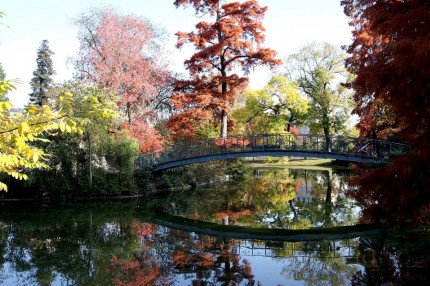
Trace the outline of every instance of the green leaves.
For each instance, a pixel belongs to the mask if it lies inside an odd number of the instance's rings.
[[[13,106],[10,102],[0,102],[0,173],[5,173],[19,180],[26,180],[28,176],[24,174],[25,169],[44,168],[49,166],[46,164],[48,156],[42,148],[37,147],[32,143],[37,141],[49,143],[51,141],[43,137],[47,134],[56,135],[60,133],[73,133],[82,134],[88,123],[99,118],[106,118],[113,119],[116,115],[115,111],[108,107],[114,106],[114,103],[103,106],[94,94],[77,100],[76,96],[66,89],[59,93],[57,102],[53,110],[48,104],[40,106],[31,104],[20,114],[11,115],[10,110]],[[11,81],[0,81],[0,94],[5,92],[14,88]],[[7,190],[7,186],[0,182],[0,190]],[[82,110],[77,110],[77,106],[81,106]]]
[[[248,90],[244,98],[236,105],[245,105],[241,108],[236,108],[233,115],[237,121],[237,125],[240,133],[253,134],[285,132],[287,123],[291,125],[303,121],[304,116],[307,112],[309,105],[308,100],[298,93],[298,85],[284,77],[280,76],[274,76],[269,82],[263,90]]]

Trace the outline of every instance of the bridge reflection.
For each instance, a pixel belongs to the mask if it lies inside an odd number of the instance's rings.
[[[333,159],[353,162],[368,163],[380,163],[389,160],[393,156],[409,151],[408,145],[393,142],[377,140],[365,138],[358,138],[339,136],[326,137],[321,135],[265,134],[259,135],[239,136],[235,137],[223,138],[192,142],[186,141],[178,142],[168,148],[157,157],[141,157],[139,160],[139,167],[151,166],[157,171],[190,164],[209,161],[235,158],[268,156],[279,157],[307,157]]]

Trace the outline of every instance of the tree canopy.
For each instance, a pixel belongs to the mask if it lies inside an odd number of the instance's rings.
[[[128,129],[133,137],[139,140],[142,152],[151,151],[149,147],[159,151],[161,147],[161,135],[154,129],[154,109],[158,104],[157,99],[160,93],[165,92],[165,87],[170,84],[170,77],[162,48],[162,36],[154,25],[146,19],[132,14],[122,15],[110,8],[95,9],[83,14],[75,21],[80,29],[79,39],[81,44],[78,58],[75,64],[81,78],[87,79],[103,88],[107,88],[120,95],[118,104],[123,112],[124,123],[123,128]]]
[[[239,99],[236,109],[233,111],[233,115],[237,122],[237,129],[241,132],[248,134],[252,134],[289,132],[291,131],[291,126],[304,122],[304,117],[309,107],[309,101],[298,93],[298,85],[285,77],[279,76],[273,76],[263,90],[250,90],[245,93],[242,100]]]
[[[394,224],[409,222],[421,223],[428,222],[428,214],[430,210],[430,112],[428,100],[430,85],[428,80],[430,73],[430,4],[426,1],[413,0],[407,1],[390,1],[346,0],[341,2],[347,16],[351,18],[350,24],[353,29],[353,43],[347,48],[350,56],[347,60],[347,68],[357,76],[351,84],[355,91],[354,97],[358,104],[358,114],[363,115],[359,127],[363,133],[370,133],[375,126],[370,119],[374,110],[383,109],[391,125],[397,128],[396,138],[407,142],[414,148],[408,153],[387,166],[368,172],[364,172],[355,183],[360,187],[355,194],[358,199],[365,207],[365,213],[372,215],[372,220],[387,220]],[[387,196],[386,190],[390,190],[391,194]]]
[[[49,134],[55,135],[59,132],[74,133],[82,132],[82,127],[90,121],[87,119],[74,116],[71,111],[74,103],[73,96],[70,92],[66,91],[59,94],[58,101],[58,105],[55,110],[45,104],[41,106],[37,105],[31,104],[21,113],[11,114],[10,111],[13,107],[10,102],[0,102],[0,148],[2,151],[0,155],[0,173],[5,173],[17,179],[27,179],[27,175],[24,173],[26,169],[45,168],[49,167],[46,163],[49,157],[43,148],[37,147],[34,143],[38,141],[45,142],[49,142],[44,135]],[[110,116],[111,111],[103,106],[96,97],[87,97],[86,100],[88,108],[102,116]],[[0,93],[14,89],[13,82],[4,80],[0,82]],[[7,186],[0,182],[0,190],[7,190]]]
[[[332,45],[327,43],[310,43],[302,48],[296,53],[289,56],[286,64],[287,72],[287,76],[298,83],[300,91],[307,96],[310,102],[309,112],[307,121],[312,131],[317,133],[322,131],[326,138],[326,147],[328,151],[330,147],[329,138],[331,134],[338,133],[346,128],[347,121],[350,117],[353,106],[351,94],[347,88],[341,84],[347,82],[350,76],[344,66],[344,55],[339,49]]]
[[[228,121],[233,124],[230,114],[232,105],[236,96],[246,88],[248,80],[244,75],[235,73],[240,70],[246,73],[252,68],[258,65],[267,65],[272,67],[282,63],[276,56],[276,51],[262,47],[264,40],[264,29],[261,22],[268,7],[261,7],[256,0],[230,2],[219,0],[204,1],[198,0],[178,0],[174,2],[176,7],[192,7],[198,16],[205,19],[196,24],[196,31],[186,33],[181,31],[177,33],[178,39],[177,48],[189,43],[195,47],[196,52],[184,63],[190,74],[190,80],[180,81],[176,84],[176,93],[172,100],[175,107],[181,111],[172,117],[169,123],[170,130],[173,136],[192,136],[198,123],[213,118],[220,119],[221,136],[226,137]]]

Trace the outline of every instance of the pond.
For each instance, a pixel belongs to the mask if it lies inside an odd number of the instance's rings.
[[[5,285],[302,285],[384,285],[425,285],[429,280],[428,270],[430,249],[427,228],[421,228],[412,232],[397,233],[387,229],[358,225],[361,210],[348,195],[347,172],[329,169],[312,170],[277,168],[236,168],[221,176],[212,176],[212,183],[197,185],[191,188],[178,189],[161,198],[54,204],[3,202],[0,212],[0,284]],[[415,240],[419,234],[426,239]]]

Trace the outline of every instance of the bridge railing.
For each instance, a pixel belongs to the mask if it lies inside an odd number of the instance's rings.
[[[186,141],[178,142],[168,148],[156,158],[141,158],[139,165],[154,165],[174,161],[198,157],[231,153],[265,151],[296,151],[319,152],[328,152],[338,154],[342,154],[382,159],[388,159],[393,153],[404,153],[410,149],[407,145],[398,143],[362,138],[358,138],[339,136],[331,136],[326,138],[325,136],[312,134],[304,135],[282,134],[262,134],[258,135],[253,135],[222,138],[190,142]]]

